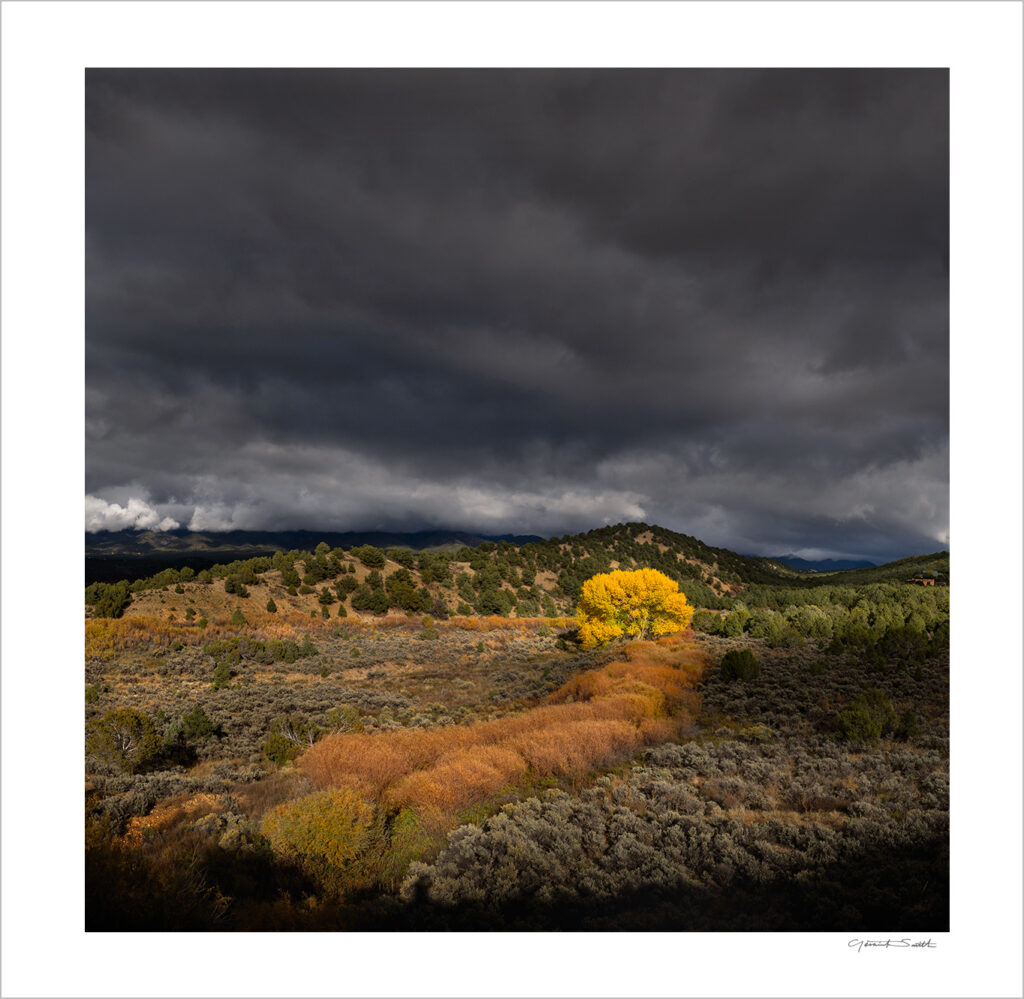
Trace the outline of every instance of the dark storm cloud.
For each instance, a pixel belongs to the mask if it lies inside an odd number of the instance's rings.
[[[442,525],[548,533],[641,518],[745,550],[816,550],[884,557],[940,547],[948,521],[948,81],[945,71],[388,71],[93,71],[87,75],[87,481],[92,523],[152,525],[165,518],[199,526],[356,528]]]

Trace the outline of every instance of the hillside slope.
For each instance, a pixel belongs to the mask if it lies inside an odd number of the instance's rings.
[[[696,607],[720,610],[732,608],[734,598],[752,586],[802,587],[827,582],[833,585],[908,578],[923,568],[939,567],[948,575],[948,555],[924,556],[870,569],[810,576],[768,559],[747,557],[707,545],[695,538],[643,523],[630,523],[518,545],[508,540],[486,541],[452,551],[415,551],[408,546],[383,548],[367,544],[346,548],[321,541],[312,551],[297,549],[196,569],[172,567],[122,586],[132,594],[124,615],[180,620],[227,618],[239,611],[247,618],[268,612],[307,617],[370,617],[391,611],[432,615],[441,619],[450,615],[555,616],[572,614],[583,582],[594,574],[615,569],[655,568],[674,579]],[[95,606],[107,584],[93,584],[86,589],[86,603]]]

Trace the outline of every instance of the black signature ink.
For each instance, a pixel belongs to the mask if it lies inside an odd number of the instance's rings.
[[[908,948],[936,948],[937,944],[929,938],[925,940],[914,941],[910,938],[864,939],[855,938],[848,942],[848,948],[856,948],[859,952],[865,948],[899,949]]]

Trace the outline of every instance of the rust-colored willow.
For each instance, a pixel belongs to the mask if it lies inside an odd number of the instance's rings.
[[[700,652],[676,637],[655,642],[637,642],[625,647],[626,659],[576,676],[538,706],[513,716],[466,726],[333,735],[316,744],[299,760],[302,771],[319,787],[346,787],[398,807],[410,806],[428,814],[449,815],[525,780],[583,774],[634,755],[640,748],[668,740],[691,722],[700,702],[691,688],[706,664]]]

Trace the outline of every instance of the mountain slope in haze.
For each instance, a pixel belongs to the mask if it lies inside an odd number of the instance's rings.
[[[950,554],[947,550],[933,553],[912,556],[873,567],[839,571],[817,580],[820,584],[841,585],[862,585],[887,582],[908,581],[922,573],[938,572],[948,582],[950,575]],[[804,578],[817,579],[817,573]]]
[[[435,530],[406,533],[370,531],[354,532],[290,531],[253,531],[195,532],[184,529],[170,531],[134,530],[85,532],[86,556],[138,556],[161,557],[181,554],[228,553],[243,557],[280,551],[312,551],[321,541],[332,548],[347,548],[368,544],[380,547],[401,547],[417,550],[453,548],[502,541],[517,545],[545,540],[537,535],[486,535],[470,532]]]
[[[821,560],[808,560],[792,555],[771,556],[772,561],[779,562],[799,571],[814,572],[831,572],[865,568],[875,568],[878,564],[864,560],[829,559]]]

